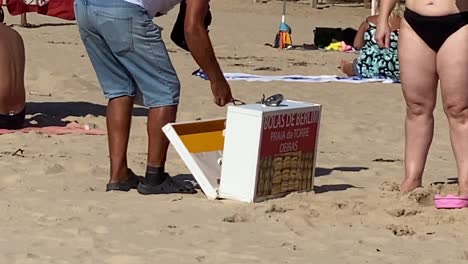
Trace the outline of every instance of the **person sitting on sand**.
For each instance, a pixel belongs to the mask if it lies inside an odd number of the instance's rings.
[[[0,129],[19,129],[23,127],[25,116],[25,90],[24,83],[25,61],[25,55],[24,44],[21,36],[14,30],[0,22],[0,107]]]
[[[182,1],[176,0],[75,0],[76,18],[80,34],[105,95],[108,99],[107,114],[107,124],[110,158],[110,178],[106,191],[128,191],[135,188],[142,194],[183,193],[195,193],[194,189],[170,177],[164,170],[169,142],[161,129],[165,124],[175,122],[180,92],[180,83],[163,41],[161,29],[152,22],[157,13],[163,14]],[[233,101],[230,88],[220,68],[215,55],[204,23],[209,7],[209,0],[187,0],[184,28],[185,41],[192,56],[209,77],[215,104],[223,106]],[[149,108],[147,125],[148,141],[147,167],[145,179],[141,181],[127,166],[127,150],[134,98],[137,93],[142,96],[145,106]]]
[[[390,38],[390,43],[389,48],[379,48],[375,39],[375,34],[377,29],[376,25],[378,20],[378,15],[367,17],[365,21],[361,24],[354,40],[354,48],[361,51],[359,57],[352,62],[344,60],[341,61],[341,69],[347,76],[358,76],[364,78],[385,78],[399,80],[400,78],[400,73],[398,57],[398,37],[401,20],[400,14],[400,7],[397,5],[389,19],[390,26],[392,31]]]

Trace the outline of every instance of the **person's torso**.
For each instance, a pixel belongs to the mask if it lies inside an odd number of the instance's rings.
[[[456,13],[463,12],[468,12],[468,0],[406,0],[406,7],[417,13],[421,15],[428,16],[443,16]]]
[[[180,0],[123,0],[130,3],[136,4],[146,9],[149,15],[153,17],[158,13],[163,13],[163,14],[168,12],[178,4],[182,1]]]
[[[19,34],[13,30],[3,25],[0,25],[0,105],[0,113],[4,113],[6,109],[13,110],[18,110],[16,109],[10,109],[15,107],[18,105],[24,104],[24,71],[25,63],[24,44]]]

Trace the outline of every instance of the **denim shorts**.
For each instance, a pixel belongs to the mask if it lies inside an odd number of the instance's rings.
[[[155,25],[145,9],[137,5],[120,0],[75,0],[75,14],[80,34],[106,98],[111,99],[119,97],[141,95],[145,106],[151,108],[179,104],[180,88],[180,83],[161,36],[161,29]]]

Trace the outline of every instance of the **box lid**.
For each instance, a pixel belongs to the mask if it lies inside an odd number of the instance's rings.
[[[190,171],[205,194],[210,199],[218,199],[218,193],[219,181],[221,174],[221,166],[218,161],[222,157],[222,153],[224,146],[224,138],[223,134],[225,119],[218,119],[214,120],[196,121],[191,122],[175,123],[168,124],[163,127],[163,131],[166,135],[175,149]]]
[[[309,103],[291,100],[285,100],[278,106],[268,106],[261,104],[251,104],[231,106],[227,107],[229,112],[246,114],[246,115],[261,116],[265,113],[274,112],[276,113],[284,111],[298,110],[306,108],[315,107],[320,107],[320,104]]]

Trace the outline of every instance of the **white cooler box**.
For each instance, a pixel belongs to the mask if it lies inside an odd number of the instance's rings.
[[[256,202],[284,196],[292,192],[313,190],[316,158],[321,112],[321,106],[317,104],[286,100],[279,106],[267,106],[260,104],[252,104],[237,106],[229,106],[226,119],[167,124],[163,129],[166,135],[208,198],[213,199],[224,198],[248,202]]]

